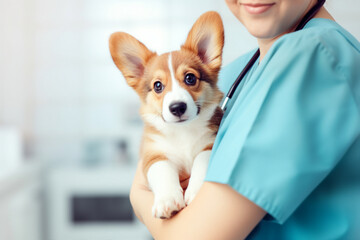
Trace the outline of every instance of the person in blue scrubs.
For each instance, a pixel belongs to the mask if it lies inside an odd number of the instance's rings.
[[[144,177],[138,170],[131,193],[131,200],[136,214],[156,239],[218,240],[249,239],[303,240],[360,239],[360,43],[336,22],[323,6],[301,31],[293,32],[299,21],[318,0],[273,0],[269,1],[241,0],[226,0],[227,5],[236,17],[259,42],[260,57],[244,78],[227,107],[213,149],[205,182],[193,202],[170,220],[158,220],[149,216],[153,198],[152,192],[144,190]],[[238,75],[253,55],[253,51],[240,57],[222,69],[219,81],[220,89],[226,93]]]
[[[206,180],[230,185],[235,190],[265,210],[267,214],[248,239],[360,239],[360,44],[356,39],[330,17],[327,18],[315,18],[309,21],[303,30],[276,37],[261,61],[254,64],[245,77],[227,108],[216,141]],[[252,52],[237,59],[222,70],[219,81],[222,92],[227,92],[238,75],[252,56]],[[264,36],[264,26],[254,27],[259,19],[248,18],[237,1],[227,0],[228,5],[235,15],[252,33]]]

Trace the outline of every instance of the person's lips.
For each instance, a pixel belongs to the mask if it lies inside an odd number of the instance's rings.
[[[250,4],[244,3],[242,4],[247,12],[251,14],[260,14],[265,12],[271,8],[275,3],[265,4]]]

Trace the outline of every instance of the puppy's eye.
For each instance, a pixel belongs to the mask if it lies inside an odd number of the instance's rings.
[[[191,73],[187,73],[189,74],[186,74],[184,80],[185,84],[192,86],[195,85],[197,80],[195,75]]]
[[[164,86],[160,81],[156,81],[154,84],[154,91],[159,94],[160,93],[163,91],[164,87]]]

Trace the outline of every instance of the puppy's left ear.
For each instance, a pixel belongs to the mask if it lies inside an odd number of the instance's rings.
[[[193,52],[200,57],[203,63],[207,65],[214,71],[219,71],[221,65],[222,59],[222,52],[224,44],[224,30],[222,21],[220,16],[217,12],[211,11],[203,14],[198,19],[194,24],[188,35],[187,39],[185,43],[182,47],[182,49],[187,49]]]

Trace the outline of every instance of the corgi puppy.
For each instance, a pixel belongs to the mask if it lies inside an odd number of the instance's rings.
[[[218,74],[222,63],[222,51],[224,43],[224,33],[222,21],[218,13],[214,12],[206,12],[196,21],[189,33],[185,42],[179,50],[159,55],[151,51],[142,43],[127,33],[117,32],[112,34],[109,41],[111,55],[114,62],[125,78],[129,86],[133,88],[139,96],[141,101],[140,113],[144,122],[144,131],[140,153],[140,157],[143,162],[143,170],[148,182],[149,188],[154,192],[154,204],[152,210],[153,216],[157,218],[169,218],[190,203],[194,198],[204,180],[211,151],[222,116],[222,112],[219,105],[223,95],[217,87]],[[190,175],[188,186],[184,195],[179,180],[180,175]]]

